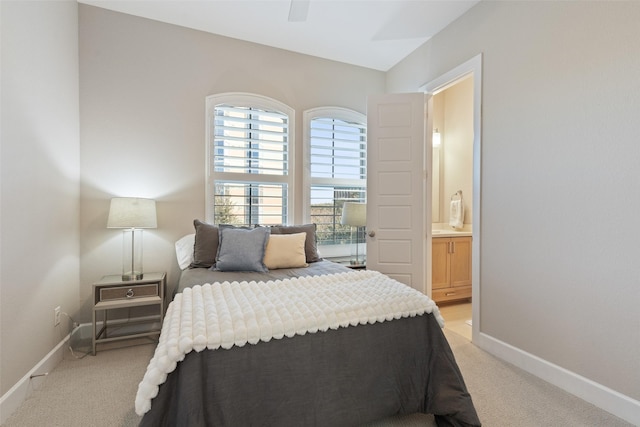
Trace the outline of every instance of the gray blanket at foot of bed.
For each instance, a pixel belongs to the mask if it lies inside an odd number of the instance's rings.
[[[452,352],[440,327],[431,314],[380,323],[343,328],[233,348],[189,353],[160,387],[158,396],[153,399],[151,409],[143,418],[140,426],[332,426],[357,426],[395,414],[434,413],[439,426],[480,426],[479,420]]]

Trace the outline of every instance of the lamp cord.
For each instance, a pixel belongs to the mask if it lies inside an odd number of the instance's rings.
[[[71,337],[69,337],[69,343],[68,347],[72,356],[76,359],[81,359],[88,355],[90,351],[88,351],[85,353],[81,355],[76,355],[76,354],[73,349],[71,343]],[[61,314],[66,316],[71,320],[73,325],[72,334],[75,329],[80,327],[79,323],[76,322],[69,314],[65,312],[61,312]]]

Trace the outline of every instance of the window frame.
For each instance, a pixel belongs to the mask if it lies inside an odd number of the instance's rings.
[[[311,169],[311,121],[315,118],[322,117],[326,117],[347,122],[354,122],[364,124],[366,130],[367,120],[366,115],[357,111],[341,107],[328,106],[310,109],[303,112],[303,154],[302,199],[302,214],[305,222],[311,222],[311,188],[312,184]],[[337,244],[332,245],[320,245],[323,256],[342,256],[349,255],[351,245]],[[353,185],[354,180],[335,178],[320,178],[319,185],[326,185],[330,183],[336,185]],[[365,202],[367,183],[365,178]]]
[[[268,97],[251,93],[237,92],[220,93],[206,96],[206,103],[205,124],[206,128],[205,143],[205,217],[206,221],[213,224],[215,220],[214,198],[215,189],[214,180],[229,182],[255,182],[269,184],[287,184],[287,200],[286,213],[288,221],[282,222],[290,222],[294,213],[296,188],[295,181],[295,110],[284,103]],[[287,174],[279,175],[234,173],[230,172],[215,172],[215,107],[222,104],[226,104],[241,107],[247,107],[280,112],[288,117],[287,137],[288,141],[288,165]],[[250,174],[251,179],[247,179]]]

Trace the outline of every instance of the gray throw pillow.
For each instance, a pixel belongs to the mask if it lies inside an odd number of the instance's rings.
[[[195,236],[193,260],[189,268],[209,268],[215,265],[219,242],[219,227],[206,223],[197,219],[194,220]]]
[[[216,261],[215,269],[221,271],[248,271],[267,272],[268,270],[263,262],[266,247],[270,233],[269,228],[261,227],[251,229],[231,227],[220,227],[219,232],[220,239],[219,244],[218,255]]]

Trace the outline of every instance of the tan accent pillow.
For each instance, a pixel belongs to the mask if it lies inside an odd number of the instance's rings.
[[[305,246],[306,260],[307,263],[317,262],[323,259],[319,255],[317,249],[316,228],[316,224],[312,223],[310,224],[286,226],[284,225],[274,226],[270,226],[271,231],[271,235],[278,234],[293,234],[303,232],[307,234]]]
[[[267,243],[263,264],[269,269],[293,268],[298,267],[307,267],[305,249],[306,233],[302,232],[293,234],[272,234]]]

